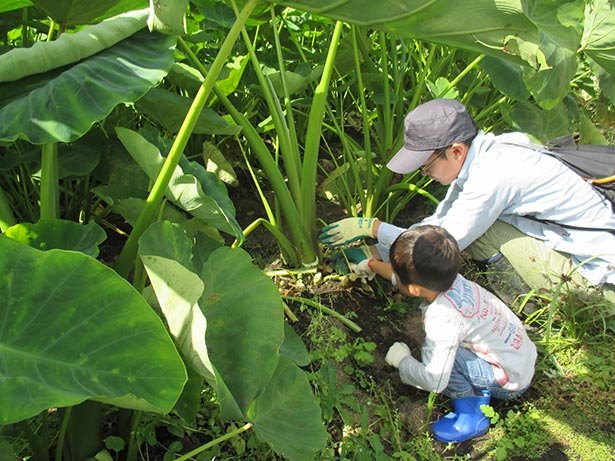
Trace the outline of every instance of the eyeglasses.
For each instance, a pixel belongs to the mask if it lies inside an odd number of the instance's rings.
[[[420,169],[420,173],[424,176],[428,176],[431,169],[437,160],[442,157],[445,156],[446,152],[451,146],[446,147],[442,148],[435,151],[434,152],[427,161]]]

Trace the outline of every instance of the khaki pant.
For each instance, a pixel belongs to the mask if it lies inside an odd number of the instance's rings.
[[[526,235],[510,224],[497,220],[483,235],[469,246],[466,250],[475,261],[486,261],[500,252],[528,286],[538,292],[551,291],[565,278],[570,280],[569,285],[572,289],[576,289],[586,292],[596,291],[579,273],[573,270],[574,266],[570,258],[565,254],[554,250],[542,241]],[[615,287],[608,284],[602,287],[602,296],[614,305],[611,314],[615,313]]]

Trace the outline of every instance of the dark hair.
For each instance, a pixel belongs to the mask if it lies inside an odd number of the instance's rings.
[[[461,252],[455,239],[442,227],[431,225],[421,225],[405,231],[397,237],[390,249],[390,260],[394,271],[402,284],[407,285],[413,283],[434,291],[441,292],[448,290],[452,285],[460,269],[462,261]]]
[[[477,134],[474,134],[474,135],[464,140],[460,141],[462,143],[469,147],[470,147],[475,138],[476,138]]]

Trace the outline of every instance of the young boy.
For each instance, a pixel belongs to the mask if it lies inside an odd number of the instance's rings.
[[[443,417],[432,425],[434,437],[442,442],[461,442],[488,432],[489,422],[480,409],[480,405],[489,405],[490,398],[503,399],[515,398],[527,390],[533,377],[537,353],[520,320],[507,306],[491,293],[460,275],[461,255],[457,242],[444,228],[431,225],[422,225],[403,232],[391,245],[391,266],[376,260],[369,260],[369,268],[380,275],[390,278],[404,295],[424,298],[425,303],[421,305],[426,336],[421,353],[421,361],[413,358],[407,345],[398,341],[390,347],[385,359],[388,364],[398,368],[402,382],[427,391],[443,393],[452,399],[453,412]]]

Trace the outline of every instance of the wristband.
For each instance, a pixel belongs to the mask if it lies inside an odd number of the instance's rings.
[[[393,286],[393,287],[397,288],[397,279],[395,273],[393,272],[391,276],[391,282]]]

